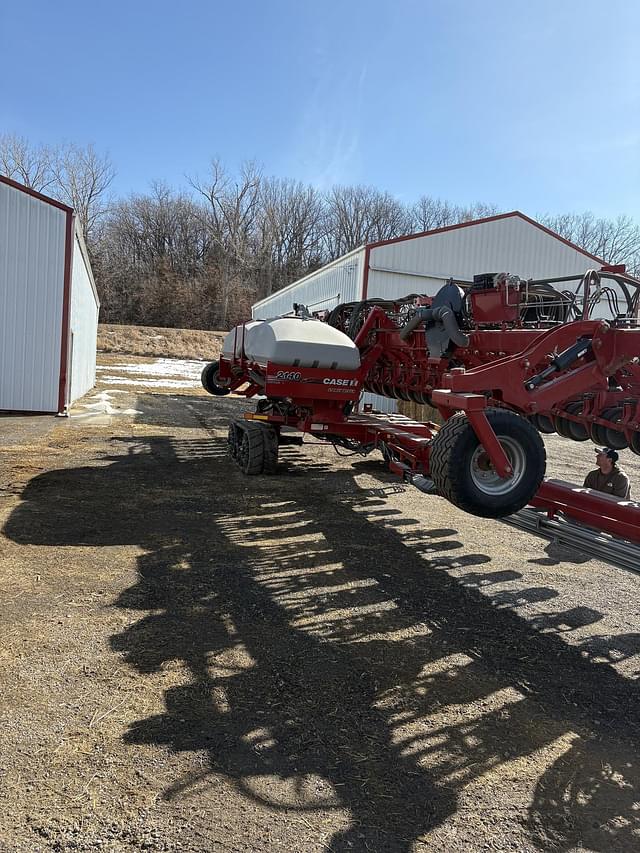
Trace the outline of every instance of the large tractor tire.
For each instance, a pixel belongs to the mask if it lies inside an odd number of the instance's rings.
[[[230,389],[220,384],[219,383],[219,361],[214,361],[204,366],[201,375],[201,380],[203,388],[209,393],[216,396],[224,396],[230,394]]]
[[[430,473],[440,494],[452,503],[467,512],[481,517],[498,518],[515,513],[527,504],[537,491],[545,473],[546,459],[544,444],[537,430],[527,419],[507,410],[488,409],[486,415],[513,468],[513,476],[508,479],[499,478],[466,415],[458,413],[445,422],[433,441],[430,458]]]

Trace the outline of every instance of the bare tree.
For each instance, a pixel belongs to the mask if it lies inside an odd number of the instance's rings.
[[[57,197],[74,208],[85,236],[90,243],[99,220],[104,215],[108,206],[107,191],[115,176],[115,170],[108,155],[99,155],[91,143],[84,147],[73,145],[65,145],[55,151],[51,159],[52,181]]]
[[[388,193],[383,193],[370,186],[337,186],[330,190],[325,199],[326,212],[325,239],[329,258],[335,258],[366,243],[388,239],[406,233],[410,230],[411,220],[405,207]]]
[[[113,205],[100,230],[96,253],[101,288],[109,295],[105,302],[105,312],[118,312],[123,305],[129,311],[146,313],[146,321],[159,325],[200,325],[201,319],[191,315],[200,302],[195,293],[201,286],[199,282],[207,244],[198,209],[192,199],[182,194],[173,192],[163,183],[155,183],[149,195],[137,195]]]
[[[208,230],[211,241],[209,264],[217,269],[222,297],[222,321],[225,327],[228,321],[232,294],[252,286],[256,276],[255,251],[257,240],[257,226],[260,208],[262,175],[255,163],[250,162],[243,165],[237,180],[231,179],[219,161],[213,160],[206,179],[189,179],[191,186],[207,201],[203,214],[203,220]]]
[[[456,207],[449,202],[423,195],[409,210],[411,232],[420,232],[432,230],[453,224],[458,221],[458,212]]]
[[[481,202],[475,202],[467,206],[456,206],[456,216],[457,222],[469,222],[475,220],[494,216],[500,213],[500,208],[494,204]]]
[[[16,180],[28,187],[40,192],[45,192],[55,181],[52,169],[52,154],[50,149],[44,146],[33,146],[23,137],[12,134],[1,134],[0,139],[0,172],[8,177]]]
[[[305,274],[311,268],[321,265],[323,212],[323,198],[313,187],[285,179],[270,178],[262,180],[258,256],[261,268],[260,293],[267,295]]]
[[[537,218],[552,230],[608,263],[625,263],[632,273],[638,273],[640,269],[640,226],[628,216],[622,215],[613,219],[597,218],[590,211],[579,214],[543,215]]]
[[[422,196],[410,209],[411,231],[427,231],[498,214],[499,210],[496,205],[477,202],[467,206],[454,205],[447,201],[426,196]]]

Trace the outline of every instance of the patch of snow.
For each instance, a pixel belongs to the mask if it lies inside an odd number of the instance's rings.
[[[151,363],[122,364],[98,366],[98,370],[102,372],[122,372],[137,375],[161,377],[174,376],[188,377],[199,380],[203,367],[208,362],[202,361],[160,358]]]
[[[140,410],[130,409],[120,409],[112,405],[111,396],[110,392],[102,391],[88,398],[97,402],[80,404],[79,408],[88,410],[84,412],[72,413],[71,418],[88,418],[98,416],[105,416],[132,415],[141,414]],[[114,392],[115,393],[127,393],[125,392]]]
[[[196,388],[201,387],[200,381],[194,381],[174,379],[165,379],[145,378],[137,379],[123,378],[115,376],[101,376],[99,381],[106,384],[129,385],[140,387],[171,388]]]

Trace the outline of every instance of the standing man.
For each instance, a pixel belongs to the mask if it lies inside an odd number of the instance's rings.
[[[593,489],[621,499],[630,499],[630,485],[628,476],[617,466],[619,455],[613,448],[603,447],[605,448],[596,448],[596,462],[598,467],[587,475],[584,482],[584,487]]]

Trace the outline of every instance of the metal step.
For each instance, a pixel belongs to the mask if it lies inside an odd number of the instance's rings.
[[[583,553],[588,557],[595,558],[615,566],[640,573],[640,545],[582,525],[561,515],[549,519],[545,511],[527,507],[515,514],[501,519],[505,524],[533,533],[560,544],[569,546]]]

